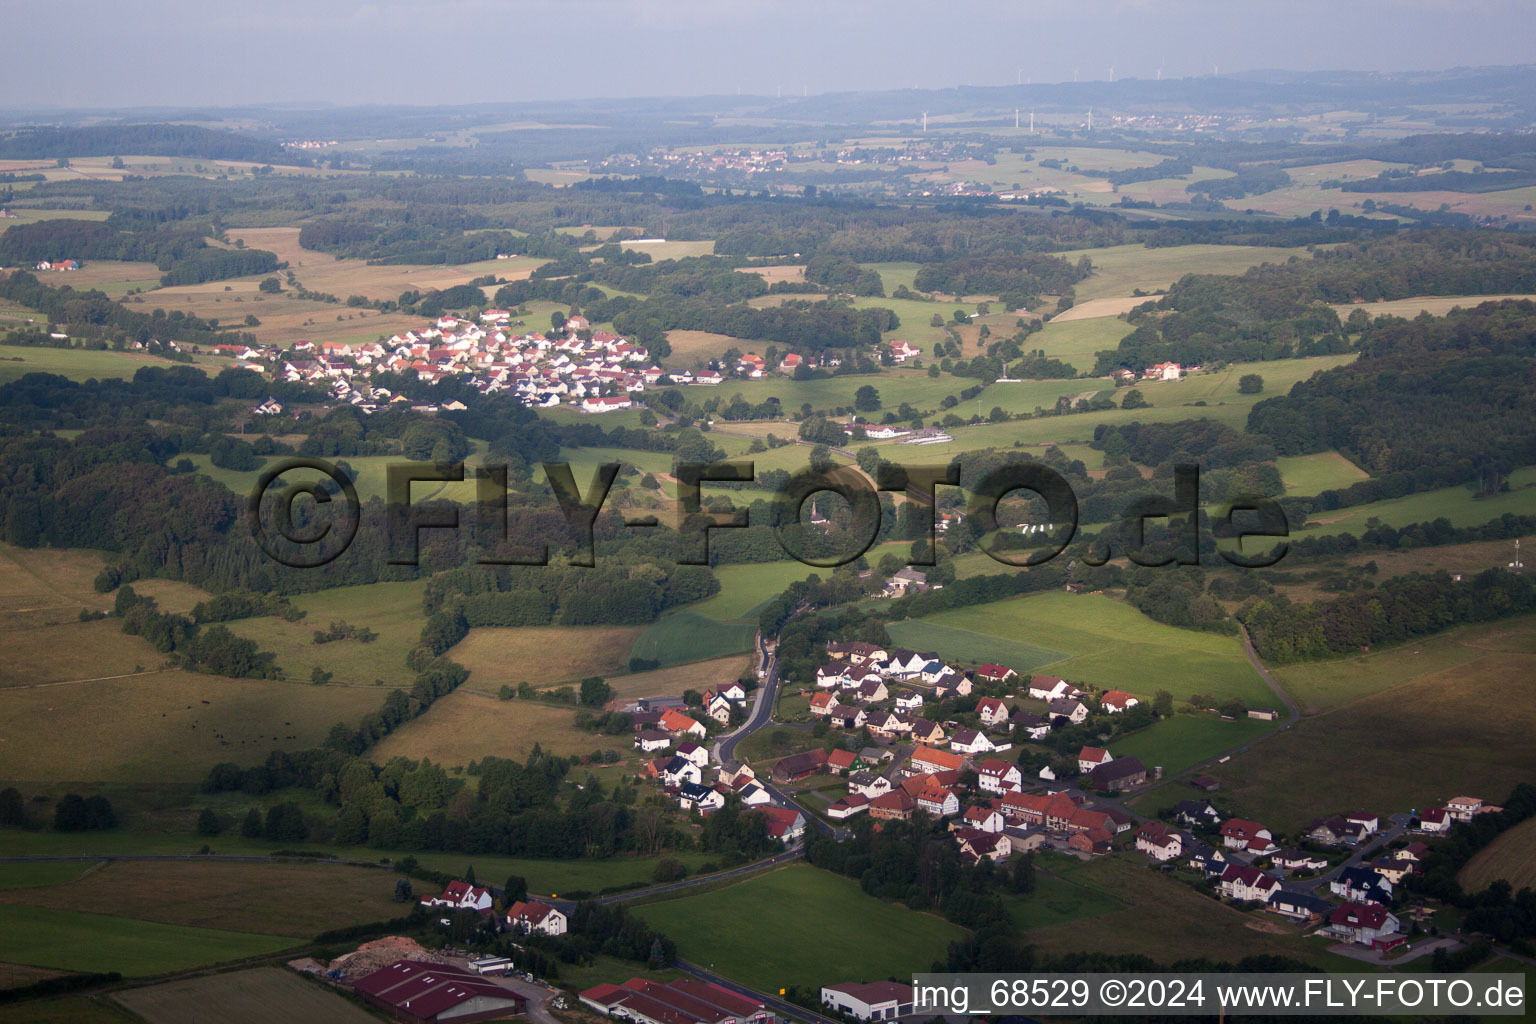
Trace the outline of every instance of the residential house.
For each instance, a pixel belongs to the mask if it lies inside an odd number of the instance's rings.
[[[913,690],[898,693],[893,700],[893,706],[899,711],[916,711],[922,708],[924,699],[921,693]]]
[[[667,733],[652,729],[647,729],[639,732],[635,735],[634,746],[645,753],[651,753],[665,749],[671,745],[672,739]]]
[[[1276,867],[1291,871],[1320,871],[1327,867],[1329,862],[1325,856],[1296,848],[1287,848],[1274,855],[1272,859]]]
[[[916,806],[934,817],[951,817],[961,812],[957,794],[951,789],[930,778],[925,786],[916,796]]]
[[[1005,823],[1002,814],[994,808],[989,806],[972,806],[965,810],[959,822],[960,827],[975,829],[985,832],[1002,832]]]
[[[1088,746],[1084,746],[1077,756],[1079,772],[1085,774],[1102,764],[1106,764],[1114,759],[1106,749]]]
[[[946,735],[943,729],[937,724],[922,717],[914,717],[909,719],[909,725],[908,734],[914,743],[930,746],[945,743]]]
[[[1000,727],[1008,720],[1010,714],[1009,710],[1002,700],[990,697],[983,697],[977,702],[976,711],[983,726],[989,729]]]
[[[812,715],[824,717],[839,707],[837,694],[830,693],[818,693],[813,695],[810,702],[810,711]]]
[[[1430,834],[1442,834],[1447,833],[1454,822],[1448,810],[1444,808],[1426,808],[1420,816],[1420,831]]]
[[[871,799],[891,791],[893,785],[888,778],[867,770],[854,772],[849,778],[848,786],[850,793],[864,796]]]
[[[1391,883],[1394,887],[1402,884],[1403,878],[1418,871],[1417,865],[1413,861],[1384,857],[1372,861],[1368,866],[1373,871]]]
[[[992,832],[967,827],[955,830],[954,834],[962,855],[975,864],[984,859],[999,863],[1006,860],[1013,850],[1013,845],[1010,837],[1000,831]]]
[[[1430,849],[1426,843],[1414,841],[1410,843],[1405,847],[1398,849],[1394,854],[1395,858],[1417,864],[1421,864]]]
[[[685,735],[703,739],[708,733],[703,725],[694,719],[673,709],[664,710],[658,723],[660,728],[675,735]]]
[[[767,835],[788,846],[803,836],[806,828],[806,820],[804,814],[797,809],[768,806],[757,808],[767,819]]]
[[[1447,801],[1445,809],[1454,821],[1461,822],[1469,821],[1484,807],[1484,802],[1479,798],[1460,796]]]
[[[959,754],[919,745],[914,751],[905,770],[908,775],[929,774],[938,772],[963,769],[965,758]]]
[[[701,814],[707,814],[720,809],[724,806],[725,796],[719,789],[694,782],[684,782],[677,787],[677,798],[680,808],[687,810],[697,809]]]
[[[849,774],[865,767],[863,762],[859,755],[851,751],[843,749],[835,749],[828,754],[826,765],[827,771],[831,774],[840,776]]]
[[[1360,826],[1367,835],[1373,834],[1379,831],[1379,819],[1377,815],[1367,812],[1356,811],[1344,815],[1345,820],[1351,824]]]
[[[1340,814],[1327,819],[1315,821],[1307,834],[1310,839],[1328,845],[1354,845],[1367,837],[1368,833],[1364,825],[1350,821]]]
[[[826,812],[827,817],[836,820],[844,820],[860,813],[865,813],[869,810],[870,798],[857,794],[851,793],[828,805]]]
[[[1062,698],[1079,698],[1083,696],[1083,692],[1061,678],[1047,675],[1034,675],[1027,688],[1027,695],[1038,700],[1050,701]]]
[[[1225,869],[1229,862],[1226,854],[1223,850],[1198,841],[1191,841],[1185,844],[1189,866],[1207,877],[1219,876]]]
[[[1136,849],[1156,861],[1165,862],[1181,857],[1183,850],[1182,835],[1162,823],[1153,821],[1145,823],[1136,833]]]
[[[979,788],[987,792],[1001,795],[1022,789],[1022,772],[1016,764],[996,759],[986,759],[977,766]]]
[[[828,713],[826,717],[831,726],[846,730],[856,730],[862,727],[866,723],[867,715],[863,709],[839,705]]]
[[[916,800],[904,790],[898,788],[871,799],[869,810],[871,818],[878,820],[908,820],[916,806]]]
[[[1267,902],[1272,895],[1281,888],[1278,880],[1251,866],[1236,864],[1228,864],[1220,877],[1218,888],[1224,896],[1239,902]]]
[[[514,931],[523,934],[536,932],[553,937],[566,934],[568,923],[566,915],[555,907],[536,901],[516,901],[509,907],[506,917],[508,926]]]
[[[950,737],[949,746],[952,751],[964,754],[976,754],[992,752],[996,748],[984,733],[973,729],[962,727],[954,730]]]
[[[1074,832],[1068,839],[1068,847],[1073,850],[1097,855],[1108,854],[1112,848],[1112,837],[1109,832],[1101,828],[1094,828],[1086,831]]]
[[[1282,887],[1268,898],[1266,910],[1302,923],[1313,923],[1326,919],[1336,907],[1333,903],[1307,892],[1294,892],[1286,890]]]
[[[872,703],[886,700],[889,696],[889,692],[884,682],[878,678],[871,678],[861,683],[857,689],[852,692],[854,699],[862,703]]]
[[[849,671],[851,665],[846,661],[835,661],[835,662],[819,666],[816,671],[816,686],[825,689],[832,689],[842,686],[850,681]]]
[[[1018,677],[1017,671],[1005,666],[990,663],[980,666],[975,672],[975,678],[989,685],[1001,685],[1010,680]]]
[[[1376,903],[1385,906],[1390,904],[1394,887],[1392,882],[1368,868],[1360,867],[1345,867],[1329,883],[1331,893],[1354,903]]]
[[[860,663],[882,661],[888,657],[886,650],[874,644],[860,641],[829,643],[826,648],[828,656],[836,660],[852,660]]]
[[[1221,817],[1216,808],[1209,801],[1185,800],[1176,804],[1174,808],[1174,816],[1177,821],[1192,827],[1208,826],[1213,828],[1220,825]]]
[[[1401,934],[1399,920],[1382,906],[1345,902],[1329,915],[1328,931],[1352,943],[1375,949],[1388,949],[1404,941],[1406,937]]]
[[[1247,819],[1233,818],[1223,823],[1219,831],[1222,838],[1223,846],[1229,849],[1250,851],[1257,854],[1268,854],[1275,849],[1272,832],[1258,823]]]
[[[1025,710],[1018,710],[1013,713],[1009,720],[1009,726],[1011,730],[1023,733],[1029,740],[1039,740],[1045,738],[1051,730],[1051,725],[1048,719],[1032,712]]]
[[[662,780],[667,787],[672,788],[680,787],[686,783],[698,784],[702,782],[702,768],[693,761],[679,755],[672,757],[662,770]]]
[[[705,714],[721,724],[729,724],[732,713],[736,705],[721,694],[713,690],[708,690],[702,696],[702,702]]]
[[[487,911],[492,907],[493,898],[488,888],[476,886],[461,880],[456,880],[449,883],[438,897],[424,896],[419,901],[422,906]]]
[[[1100,705],[1104,712],[1109,714],[1120,713],[1140,703],[1136,697],[1122,690],[1112,689],[1104,693],[1100,698]]]
[[[1048,708],[1050,716],[1064,718],[1072,724],[1080,724],[1087,719],[1089,713],[1086,705],[1074,698],[1059,698],[1051,701]]]

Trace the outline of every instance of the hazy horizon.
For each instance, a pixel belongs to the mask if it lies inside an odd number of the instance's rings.
[[[67,51],[91,55],[80,67],[60,62],[60,46],[16,47],[0,74],[7,109],[32,109],[390,104],[418,106],[611,98],[797,94],[1081,81],[1144,79],[1267,70],[1398,72],[1531,63],[1536,6],[1509,0],[1390,0],[1368,5],[1305,0],[1259,7],[1198,0],[1089,0],[1070,9],[1035,1],[962,0],[945,8],[942,20],[911,0],[849,0],[831,7],[806,0],[752,0],[727,6],[700,0],[451,0],[428,9],[396,0],[302,4],[285,0],[240,10],[179,0],[151,0],[135,5],[80,0],[70,5],[35,5],[13,12],[18,37],[68,41]]]

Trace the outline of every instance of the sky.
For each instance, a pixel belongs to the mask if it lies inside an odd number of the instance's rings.
[[[812,93],[1062,81],[1136,77],[1179,76],[1264,69],[1391,71],[1532,63],[1536,4],[1528,0],[985,0],[387,0],[70,0],[8,5],[6,60],[0,67],[0,105],[13,109],[321,103],[426,105],[607,97]]]

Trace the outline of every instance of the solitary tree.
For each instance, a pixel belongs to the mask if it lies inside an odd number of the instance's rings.
[[[854,403],[856,410],[863,412],[872,412],[881,409],[881,401],[878,391],[874,386],[866,384],[855,390]]]
[[[216,836],[221,834],[224,828],[219,815],[211,808],[204,808],[199,815],[197,822],[197,834],[201,836]]]
[[[1258,394],[1262,392],[1264,384],[1262,376],[1255,374],[1245,374],[1240,377],[1238,385],[1239,394]]]

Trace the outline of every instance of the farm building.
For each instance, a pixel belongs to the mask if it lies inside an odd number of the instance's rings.
[[[353,987],[365,1001],[397,1019],[415,1022],[472,1022],[493,1020],[523,1012],[525,1000],[514,991],[458,967],[421,961],[401,960],[357,980]]]

